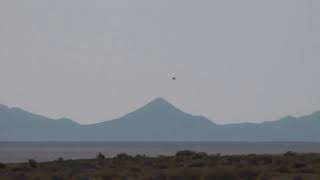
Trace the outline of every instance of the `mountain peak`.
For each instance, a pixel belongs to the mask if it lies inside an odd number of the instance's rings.
[[[5,105],[1,104],[0,105],[0,109],[8,109],[9,107]]]
[[[156,98],[144,106],[144,108],[153,109],[159,109],[157,110],[163,109],[161,110],[168,109],[173,109],[177,110],[179,109],[175,107],[175,106],[165,99],[160,97]]]
[[[170,115],[176,114],[174,115],[181,114],[185,114],[184,112],[179,109],[163,98],[159,98],[161,97],[157,98],[156,98],[148,103],[142,107],[133,112],[128,114],[129,115],[136,115],[138,114],[142,116],[147,116],[147,115],[151,117],[152,116],[162,116],[172,114]]]
[[[172,104],[165,99],[160,97],[159,97],[157,98],[156,98],[149,103],[147,104],[150,105],[155,105],[153,104],[160,105],[164,105],[169,106],[167,105],[174,106]]]

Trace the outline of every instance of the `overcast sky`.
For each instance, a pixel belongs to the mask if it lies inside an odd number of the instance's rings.
[[[203,115],[218,123],[241,122],[245,121],[256,122],[274,120],[287,115],[304,115],[320,110],[320,0],[314,0],[141,0],[1,0],[0,5],[0,104],[19,107],[35,113],[54,118],[67,117],[81,123],[92,123],[116,118],[130,112],[157,97],[163,97],[181,109],[192,114]],[[171,80],[171,76],[177,76],[177,81]]]

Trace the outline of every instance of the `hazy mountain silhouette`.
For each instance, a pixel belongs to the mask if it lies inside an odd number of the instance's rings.
[[[211,121],[203,117],[190,115],[178,109],[162,98],[158,98],[141,108],[118,119],[92,125],[90,127],[94,128],[96,132],[102,133],[98,135],[104,139],[123,140],[164,140],[168,141],[173,140],[209,140],[210,134],[214,125]]]
[[[157,98],[146,105],[118,119],[95,124],[85,125],[81,125],[69,119],[64,118],[56,120],[28,112],[18,108],[10,108],[4,105],[0,105],[0,141],[320,141],[320,111],[307,116],[299,117],[299,118],[288,116],[276,121],[259,123],[260,124],[248,123],[244,123],[221,125],[216,124],[204,117],[191,115],[180,110],[162,98]]]

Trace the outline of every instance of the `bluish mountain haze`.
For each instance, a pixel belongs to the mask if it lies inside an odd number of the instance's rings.
[[[158,98],[135,111],[128,114],[118,119],[95,124],[83,125],[77,123],[69,119],[64,118],[56,120],[33,114],[18,108],[10,108],[4,105],[0,105],[0,141],[99,141],[320,141],[320,112],[316,112],[310,115],[297,118],[288,116],[276,121],[257,124],[251,123],[245,123],[221,125],[216,124],[204,117],[191,115],[180,110],[162,98]]]

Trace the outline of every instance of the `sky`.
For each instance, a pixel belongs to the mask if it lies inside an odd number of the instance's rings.
[[[320,1],[314,0],[141,0],[0,0],[0,103],[13,107],[19,107],[35,113],[54,118],[67,117],[84,124],[105,121],[120,117],[142,106],[157,97],[163,97],[179,108],[191,114],[202,115],[217,123],[258,122],[275,120],[287,115],[300,116],[320,110]]]

